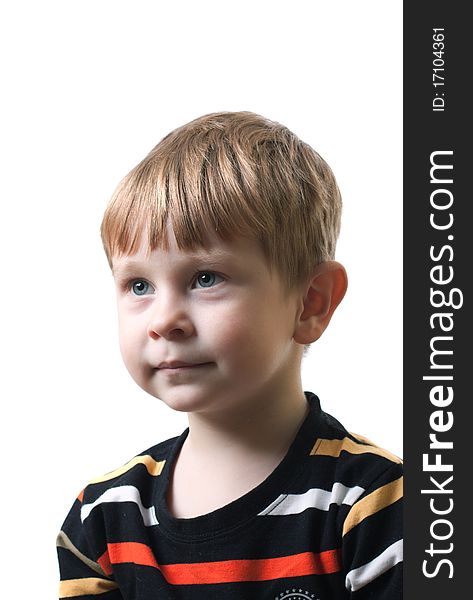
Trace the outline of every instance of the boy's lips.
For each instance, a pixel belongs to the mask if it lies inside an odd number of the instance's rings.
[[[174,370],[192,368],[204,366],[211,364],[210,362],[200,362],[192,363],[181,361],[166,361],[158,364],[157,369],[165,369]]]

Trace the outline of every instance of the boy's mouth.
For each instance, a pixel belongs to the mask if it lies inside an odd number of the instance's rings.
[[[171,370],[175,371],[180,370],[191,369],[199,367],[207,366],[211,364],[210,362],[194,363],[189,363],[181,361],[171,361],[167,362],[163,362],[158,365],[156,369],[163,370]]]

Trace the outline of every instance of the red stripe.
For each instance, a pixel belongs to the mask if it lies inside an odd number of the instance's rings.
[[[167,581],[172,584],[210,584],[243,581],[262,581],[288,577],[294,577],[337,572],[340,568],[340,563],[337,551],[332,550],[317,554],[309,552],[275,558],[244,560],[232,560],[202,563],[163,565],[160,567]]]
[[[339,550],[329,550],[317,554],[308,552],[287,556],[272,558],[261,559],[217,561],[211,562],[158,565],[151,549],[146,545],[139,543],[129,542],[123,543],[108,544],[108,549],[98,561],[106,574],[111,574],[111,564],[130,563],[152,567],[160,569],[168,583],[175,585],[206,584],[211,584],[244,581],[263,581],[281,578],[314,575],[338,572],[340,568]]]
[[[108,550],[106,550],[103,554],[103,555],[99,557],[97,561],[100,566],[105,574],[108,576],[112,575],[113,571],[110,560]]]
[[[121,543],[109,543],[106,551],[97,561],[106,574],[109,575],[113,572],[112,565],[123,563],[132,563],[156,568],[160,568],[155,559],[152,550],[145,544],[134,542],[125,542]]]

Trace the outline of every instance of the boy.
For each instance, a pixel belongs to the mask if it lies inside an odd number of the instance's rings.
[[[254,114],[243,112],[208,114],[172,132],[120,183],[104,215],[101,234],[117,288],[120,346],[127,369],[140,387],[172,408],[188,414],[189,428],[180,436],[154,446],[115,471],[90,482],[74,504],[58,537],[62,598],[139,599],[287,599],[401,598],[402,532],[401,523],[402,461],[361,437],[348,433],[338,421],[321,410],[317,396],[302,390],[300,370],[304,349],[321,336],[347,288],[345,268],[333,260],[340,222],[341,200],[333,173],[320,156],[285,127]]]

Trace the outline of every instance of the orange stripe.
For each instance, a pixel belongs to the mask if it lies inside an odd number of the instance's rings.
[[[79,494],[77,498],[81,504],[83,502],[84,492],[84,490],[82,490]]]
[[[287,577],[293,577],[336,572],[340,569],[340,563],[337,551],[327,551],[319,554],[308,552],[290,556],[262,559],[221,561],[215,562],[167,565],[161,566],[162,572],[168,582],[175,585],[204,584],[212,584],[243,581],[264,581]]]
[[[108,550],[106,550],[101,557],[98,558],[97,562],[100,566],[105,574],[108,576],[112,575],[113,571],[110,560]]]
[[[160,569],[159,568],[152,551],[147,545],[135,542],[125,542],[121,543],[109,543],[107,551],[99,558],[98,562],[106,574],[110,575],[113,570],[111,565],[123,563],[133,563],[139,565],[149,566]]]
[[[336,572],[340,570],[340,559],[338,550],[328,550],[318,554],[310,552],[281,557],[261,559],[217,561],[210,562],[158,565],[152,551],[147,545],[135,542],[108,544],[108,549],[98,561],[104,571],[108,576],[112,571],[111,564],[126,563],[132,563],[160,569],[168,583],[175,585],[210,584],[244,581],[264,581],[287,577],[305,576]]]

